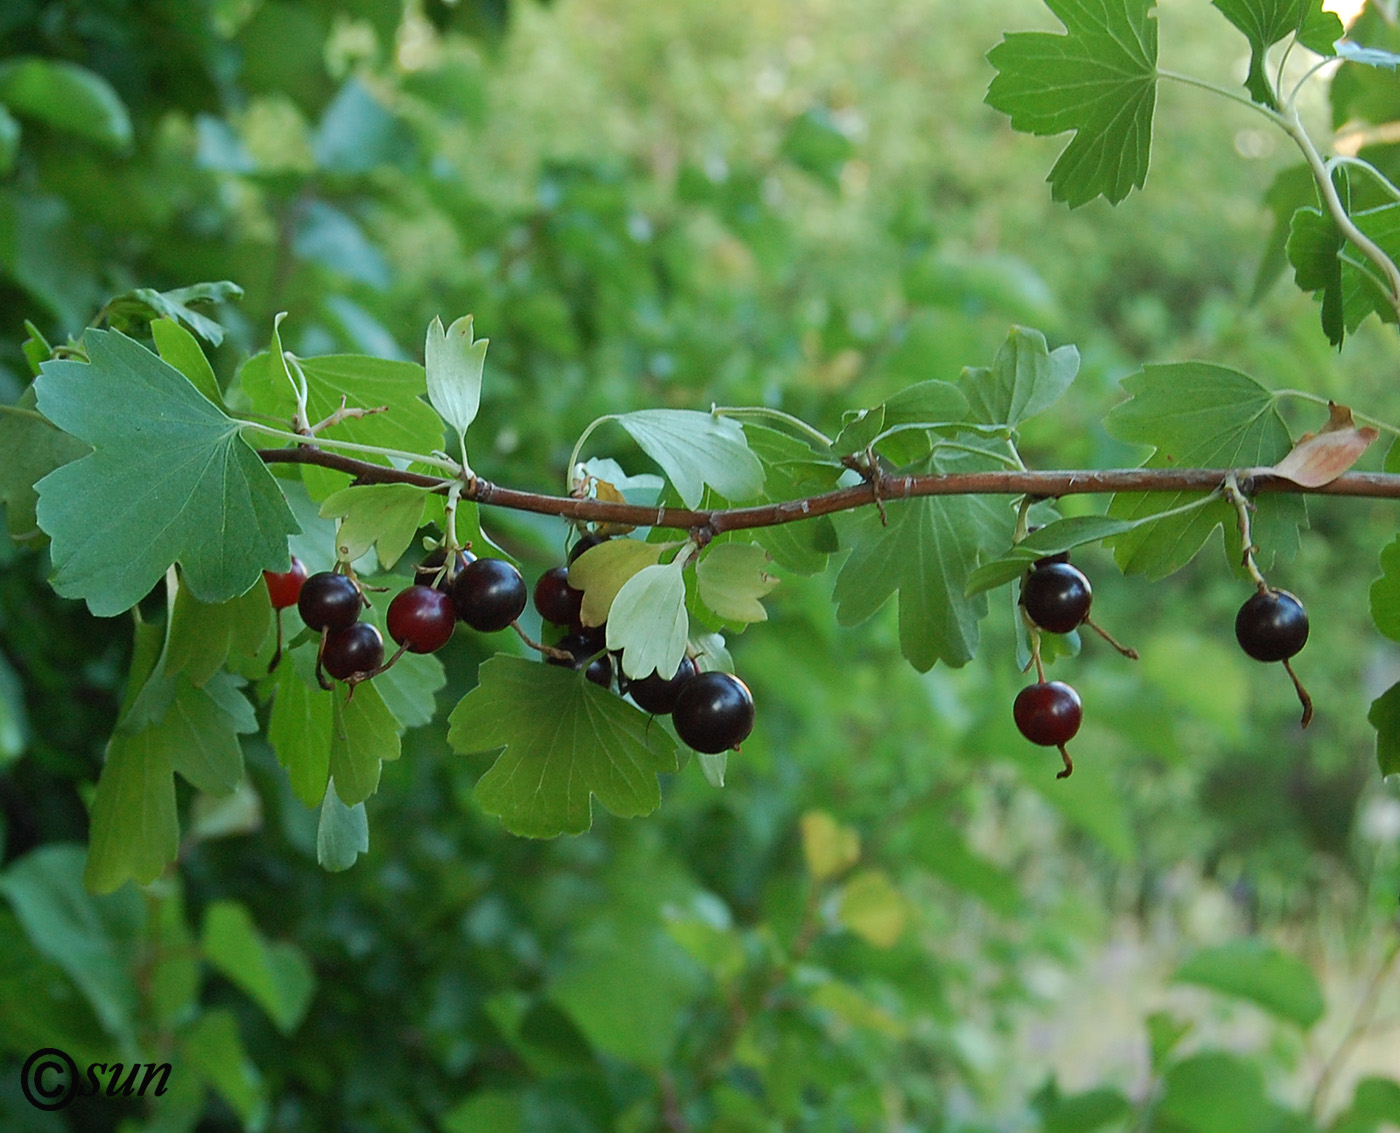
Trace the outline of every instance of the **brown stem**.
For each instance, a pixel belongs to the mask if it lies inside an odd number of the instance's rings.
[[[1122,492],[1176,493],[1193,491],[1208,492],[1220,488],[1232,469],[1176,469],[1031,471],[1005,469],[970,473],[880,477],[878,491],[873,481],[800,499],[748,507],[704,510],[646,506],[600,500],[552,496],[503,487],[477,477],[463,487],[460,498],[487,505],[556,516],[576,521],[662,527],[681,530],[710,529],[713,533],[775,526],[868,506],[876,502],[944,495],[1032,495],[1040,498]],[[407,483],[445,493],[456,480],[433,475],[406,471],[337,454],[309,445],[257,450],[264,462],[312,464],[348,473],[360,484]],[[1278,492],[1400,499],[1400,474],[1348,472],[1324,485],[1307,489],[1264,469],[1237,472],[1252,494]]]
[[[1313,704],[1310,696],[1293,669],[1288,659],[1284,659],[1282,663],[1293,683],[1303,709],[1300,726],[1304,728],[1308,727],[1313,716]]]
[[[1064,768],[1056,774],[1056,779],[1062,779],[1066,778],[1073,774],[1074,766],[1073,761],[1064,744],[1056,745],[1062,757]]]
[[[1135,649],[1123,645],[1089,617],[1086,616],[1083,623],[1091,629],[1128,659],[1139,660],[1140,656]]]

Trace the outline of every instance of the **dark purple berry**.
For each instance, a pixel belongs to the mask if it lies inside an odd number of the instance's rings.
[[[1016,697],[1013,708],[1015,722],[1022,735],[1033,743],[1044,746],[1060,746],[1068,742],[1078,731],[1082,721],[1082,705],[1079,695],[1071,686],[1059,681],[1037,683],[1023,688]]]
[[[357,621],[346,627],[327,632],[321,659],[326,672],[337,680],[347,680],[355,674],[369,672],[379,667],[384,661],[383,641],[378,629],[370,623]]]
[[[534,606],[543,620],[559,626],[571,626],[579,624],[584,593],[568,584],[568,566],[558,566],[544,572],[537,581],[533,593]]]
[[[320,572],[308,578],[301,588],[297,603],[298,609],[304,623],[313,630],[342,629],[356,622],[364,606],[360,590],[348,576],[332,572]]]
[[[506,628],[515,621],[524,610],[527,602],[527,590],[520,572],[508,561],[496,558],[485,558],[469,563],[455,578],[452,587],[452,596],[458,617],[473,629],[482,632],[493,632]]]
[[[645,711],[657,715],[669,714],[673,711],[678,697],[683,687],[699,673],[698,663],[689,656],[683,658],[675,674],[670,678],[663,678],[657,671],[642,679],[631,682],[628,691],[634,702]]]
[[[1053,633],[1067,633],[1080,626],[1088,615],[1092,600],[1092,590],[1085,575],[1069,563],[1051,563],[1032,569],[1022,580],[1021,601],[1032,622],[1043,630]]]
[[[411,585],[396,595],[388,607],[386,623],[390,635],[394,641],[414,653],[431,653],[442,647],[450,638],[456,625],[456,613],[454,604],[449,594],[425,585]]]
[[[698,674],[685,683],[678,696],[672,711],[672,718],[678,737],[695,751],[712,754],[735,748],[751,733],[754,724],[755,710],[752,694],[743,681],[731,674],[713,671]]]
[[[1234,626],[1239,645],[1250,657],[1263,662],[1283,661],[1292,657],[1304,647],[1309,633],[1309,621],[1302,603],[1290,592],[1273,588],[1253,594],[1239,609]]]

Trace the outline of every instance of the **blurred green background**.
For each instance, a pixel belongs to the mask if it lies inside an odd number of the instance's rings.
[[[1319,709],[1306,735],[1283,674],[1242,657],[1229,630],[1242,595],[1217,537],[1190,568],[1159,584],[1118,576],[1106,551],[1075,554],[1096,585],[1095,617],[1144,655],[1132,666],[1094,640],[1053,672],[1072,675],[1087,708],[1072,781],[1014,731],[1013,599],[997,591],[976,662],[919,676],[900,659],[892,606],[857,630],[835,625],[828,577],[786,579],[768,601],[771,620],[730,642],[759,706],[759,726],[717,791],[692,766],[666,783],[659,813],[546,844],[508,837],[470,802],[479,767],[446,749],[446,711],[473,685],[481,639],[455,638],[437,720],[411,731],[370,805],[371,851],[343,875],[315,866],[315,826],[261,737],[244,741],[251,778],[232,800],[191,799],[179,867],[151,888],[94,900],[80,891],[86,813],[131,651],[128,620],[99,621],[47,590],[45,555],[0,541],[0,1123],[5,1129],[672,1130],[1371,1130],[1399,1125],[1400,977],[1394,962],[1400,869],[1400,796],[1377,776],[1368,703],[1400,675],[1400,653],[1371,627],[1366,590],[1397,523],[1392,503],[1315,499],[1300,554],[1270,575],[1310,604],[1313,637],[1297,662]],[[491,343],[473,464],[498,483],[557,491],[574,437],[598,414],[660,405],[773,404],[824,427],[912,382],[986,364],[1014,322],[1079,345],[1084,367],[1066,400],[1030,428],[1022,451],[1035,467],[1122,466],[1142,459],[1100,428],[1123,377],[1145,361],[1204,358],[1400,421],[1395,334],[1370,325],[1333,353],[1310,300],[1283,281],[1249,302],[1271,219],[1260,197],[1291,156],[1242,109],[1182,87],[1162,91],[1149,186],[1117,209],[1052,207],[1043,178],[1064,140],[1021,137],[981,101],[992,72],[983,57],[1006,30],[1057,26],[1030,0],[743,0],[559,0],[546,6],[486,0],[7,0],[0,12],[0,56],[71,61],[99,78],[0,117],[0,401],[23,393],[25,318],[55,341],[80,332],[112,293],[230,278],[247,294],[216,314],[232,330],[212,359],[226,382],[284,309],[289,349],[419,358],[427,322],[471,312]],[[42,1045],[95,1061],[172,1061],[171,1092],[157,1099],[82,1099],[60,1115],[35,1111],[17,1090],[20,1063]],[[1240,82],[1248,47],[1203,0],[1160,5],[1164,66]],[[557,520],[488,514],[488,527],[534,574],[559,561],[565,533]],[[1305,109],[1325,129],[1322,92]]]

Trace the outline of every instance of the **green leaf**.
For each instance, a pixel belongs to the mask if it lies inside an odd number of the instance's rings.
[[[581,618],[584,625],[599,626],[607,622],[612,605],[620,589],[642,569],[656,564],[666,545],[625,538],[614,538],[587,550],[569,566],[569,585],[584,592]]]
[[[1400,773],[1400,682],[1397,682],[1373,702],[1369,710],[1367,720],[1377,731],[1376,749],[1380,772],[1383,778]]]
[[[1193,984],[1252,1002],[1274,1016],[1308,1028],[1321,1019],[1325,1005],[1317,980],[1308,966],[1297,958],[1277,950],[1257,939],[1241,939],[1195,953],[1178,969],[1173,978],[1177,982]]]
[[[133,892],[111,897],[94,897],[82,891],[82,848],[71,844],[52,843],[34,850],[10,864],[0,876],[0,891],[10,903],[29,940],[39,952],[60,966],[80,989],[108,1033],[130,1048],[141,1000],[132,974],[143,923],[142,902]]]
[[[781,580],[766,571],[771,559],[762,547],[754,543],[726,543],[711,548],[696,566],[696,578],[699,598],[709,610],[725,622],[742,624],[767,620],[767,612],[759,600],[773,590]]]
[[[243,778],[243,758],[237,735],[255,732],[259,729],[252,707],[240,690],[241,679],[227,673],[218,673],[199,689],[183,678],[177,678],[175,695],[163,719],[149,729],[155,741],[165,747],[172,768],[199,790],[215,795],[223,795],[232,791]]]
[[[426,383],[430,402],[447,424],[462,438],[478,413],[485,356],[489,339],[473,339],[473,315],[458,317],[445,332],[439,318],[435,317],[428,329],[425,350]]]
[[[835,459],[817,457],[806,443],[772,429],[750,423],[745,426],[745,435],[750,448],[763,464],[765,478],[763,499],[768,502],[791,501],[832,489],[846,469]],[[782,567],[799,574],[810,575],[824,570],[830,555],[839,548],[839,541],[830,516],[821,516],[755,530],[752,535]]]
[[[1043,136],[1076,131],[1049,175],[1054,199],[1076,207],[1102,195],[1115,204],[1144,184],[1148,167],[1157,73],[1157,24],[1150,12],[1155,0],[1047,0],[1047,5],[1066,28],[1067,35],[1040,32],[1010,33],[987,56],[999,72],[985,96],[988,104],[1010,116],[1013,128]]]
[[[968,402],[962,391],[952,383],[934,380],[927,380],[901,390],[879,406],[846,414],[846,423],[831,447],[838,453],[857,453],[869,447],[881,433],[904,426],[926,424],[931,427],[962,421],[968,414]]]
[[[369,829],[366,811],[363,801],[350,808],[340,800],[332,781],[327,787],[321,807],[317,832],[317,862],[329,872],[339,872],[351,868],[360,854],[369,852]]]
[[[149,592],[173,562],[180,562],[195,598],[215,603],[240,595],[260,580],[262,570],[286,566],[287,537],[298,529],[276,482],[240,434],[240,425],[203,397],[182,374],[120,333],[92,330],[84,337],[91,362],[48,361],[36,385],[39,409],[59,427],[93,446],[94,452],[55,470],[39,482],[38,520],[51,539],[55,589],[63,596],[85,599],[94,614],[108,617],[131,607]]]
[[[699,507],[706,484],[728,500],[745,500],[753,498],[763,490],[763,466],[749,449],[742,427],[731,419],[691,410],[654,409],[624,414],[614,418],[663,470],[688,508]]]
[[[644,567],[624,583],[614,599],[608,615],[606,635],[608,650],[622,650],[621,665],[625,674],[633,679],[642,679],[654,673],[674,674],[683,659],[689,632],[689,620],[685,604],[685,584],[682,561],[678,559],[670,563]]]
[[[1385,1078],[1369,1077],[1360,1081],[1356,1086],[1351,1103],[1347,1110],[1337,1116],[1330,1128],[1331,1133],[1382,1133],[1400,1124],[1400,1082]]]
[[[1400,641],[1400,534],[1382,550],[1380,557],[1381,577],[1372,582],[1369,593],[1371,616],[1378,630],[1393,641]]]
[[[1269,48],[1290,35],[1297,34],[1300,44],[1325,56],[1333,55],[1332,43],[1344,34],[1340,19],[1334,13],[1322,11],[1322,0],[1212,0],[1214,5],[1250,41],[1251,57],[1245,85],[1254,101],[1276,110],[1280,106],[1267,74]]]
[[[341,518],[337,531],[337,553],[344,562],[355,562],[373,546],[383,569],[390,569],[409,547],[422,521],[425,505],[425,489],[405,484],[370,484],[344,488],[327,497],[320,507],[320,516]]]
[[[1173,1131],[1180,1129],[1188,1133],[1239,1133],[1243,1130],[1270,1130],[1280,1114],[1266,1095],[1261,1070],[1252,1062],[1232,1054],[1206,1052],[1177,1063],[1167,1070],[1158,1115],[1169,1120]]]
[[[112,149],[125,149],[132,141],[132,126],[125,105],[107,80],[87,68],[66,61],[28,56],[12,57],[0,65],[0,101],[17,114],[33,118],[59,130],[74,134]]]
[[[34,485],[47,474],[89,452],[89,446],[64,432],[37,411],[36,390],[32,386],[25,388],[14,407],[0,406],[0,451],[6,455],[0,463],[0,502],[6,506],[7,524],[11,536],[18,541],[30,541],[42,537],[36,514],[38,495]]]
[[[1032,329],[1013,327],[1006,341],[999,349],[990,368],[967,368],[959,378],[958,387],[968,400],[970,421],[989,425],[1004,424],[1014,429],[1023,421],[1044,411],[1066,392],[1078,372],[1079,354],[1073,345],[1064,345],[1050,352],[1043,334]]]
[[[230,656],[249,657],[256,655],[266,641],[273,624],[271,603],[265,585],[256,585],[242,596],[214,604],[199,602],[184,585],[179,588],[172,613],[163,671],[168,676],[184,674],[193,685],[202,686],[222,667]]]
[[[109,740],[92,807],[87,860],[83,883],[91,893],[111,893],[129,879],[143,886],[155,880],[178,853],[179,832],[173,774],[168,748],[161,742],[152,727],[133,733],[118,731]]]
[[[783,156],[833,189],[839,188],[841,170],[855,152],[855,146],[837,126],[826,107],[811,107],[791,121],[782,142],[780,151]]]
[[[981,565],[969,577],[964,591],[968,595],[979,593],[1019,579],[1035,560],[1129,531],[1144,521],[1121,520],[1105,516],[1092,515],[1066,518],[1045,525],[999,557]]]
[[[230,281],[205,282],[163,292],[144,287],[123,293],[109,300],[105,308],[108,321],[113,329],[124,331],[141,331],[150,323],[154,336],[156,323],[164,319],[184,324],[215,347],[222,343],[226,331],[220,323],[194,310],[192,305],[226,303],[242,298],[243,289]],[[208,395],[203,386],[191,375],[191,379]],[[209,399],[222,405],[218,395]]]
[[[7,175],[13,168],[18,155],[22,131],[19,123],[1,103],[0,105],[0,176]]]
[[[1331,216],[1315,208],[1299,208],[1293,215],[1286,251],[1300,289],[1311,292],[1322,291],[1322,325],[1332,345],[1340,347],[1346,334],[1353,332],[1368,315],[1375,313],[1388,322],[1396,321],[1396,313],[1377,268],[1352,244],[1345,240]],[[1392,259],[1400,256],[1400,203],[1391,203],[1350,212],[1354,224]]]
[[[975,653],[979,634],[978,623],[988,612],[984,595],[966,596],[963,591],[982,551],[1008,544],[1012,527],[1011,510],[992,498],[972,496],[934,496],[886,503],[889,526],[883,528],[873,510],[856,529],[856,543],[837,580],[833,595],[838,605],[837,616],[841,625],[856,625],[872,616],[894,592],[899,591],[899,633],[902,653],[921,673],[941,660],[955,667],[965,664]],[[987,466],[981,458],[933,457],[915,472],[952,472]]]
[[[151,333],[161,358],[184,375],[211,402],[222,409],[227,409],[217,379],[207,357],[192,334],[172,319],[163,317],[153,320],[150,325]]]
[[[1108,1125],[1121,1121],[1132,1113],[1132,1105],[1126,1097],[1115,1089],[1103,1087],[1064,1097],[1056,1096],[1041,1103],[1038,1098],[1036,1104],[1040,1111],[1042,1133],[1091,1133]]]
[[[1158,1011],[1148,1015],[1145,1021],[1149,1041],[1150,1063],[1154,1072],[1160,1074],[1169,1057],[1183,1039],[1193,1029],[1193,1022],[1184,1021],[1164,1011]]]
[[[909,909],[904,897],[884,870],[868,869],[853,874],[841,889],[837,918],[839,922],[873,947],[884,949],[892,948],[903,934],[909,920]]]
[[[398,725],[372,681],[355,686],[353,696],[346,703],[337,691],[332,694],[333,714],[329,766],[337,794],[347,806],[353,806],[365,800],[377,790],[382,761],[396,760],[401,753]]]
[[[1115,407],[1105,420],[1105,429],[1118,440],[1156,446],[1144,467],[1240,468],[1271,465],[1292,448],[1288,430],[1278,412],[1274,395],[1245,373],[1201,362],[1149,365],[1122,381],[1131,399]],[[1223,524],[1229,533],[1235,531],[1236,512],[1221,498],[1197,509],[1147,522],[1114,539],[1115,558],[1124,573],[1142,572],[1153,578],[1164,577],[1188,563],[1216,527]],[[1291,554],[1297,547],[1297,528],[1306,522],[1306,506],[1300,497],[1274,493],[1257,500],[1253,521],[1253,541],[1267,553]],[[1138,520],[1202,498],[1203,492],[1117,493],[1107,511],[1112,518]],[[1239,560],[1237,545],[1227,555],[1234,566]]]
[[[269,943],[259,932],[248,909],[240,901],[220,900],[210,905],[205,913],[201,941],[205,961],[251,997],[284,1035],[296,1030],[305,1015],[315,988],[315,976],[310,964],[297,946],[287,943]]]
[[[255,1130],[265,1128],[268,1114],[268,1105],[264,1087],[256,1065],[246,1054],[233,1013],[222,1008],[202,1012],[177,1037],[179,1056],[178,1065],[187,1066],[241,1118],[245,1129]]]
[[[321,432],[322,437],[428,455],[443,446],[443,427],[439,415],[421,396],[427,394],[424,368],[416,364],[361,355],[332,355],[297,360],[308,383],[307,413],[312,424],[326,419],[344,404],[348,408],[371,409],[388,406],[387,411],[346,420]],[[280,358],[266,352],[249,360],[240,371],[240,381],[256,411],[290,421],[295,409],[295,391],[283,371]],[[307,465],[301,470],[312,499],[322,500],[345,485],[345,474]],[[358,458],[388,465],[388,459],[360,453]]]
[[[316,686],[313,673],[315,648],[303,647],[284,657],[277,672],[273,704],[266,735],[280,763],[287,769],[294,794],[308,808],[315,807],[323,799],[329,777],[334,693],[328,693]]]
[[[532,837],[550,837],[587,830],[591,824],[591,796],[620,818],[649,814],[661,803],[657,773],[676,771],[675,743],[663,728],[655,727],[648,715],[570,670],[497,654],[480,666],[478,687],[461,700],[449,717],[448,742],[455,751],[465,754],[500,751],[498,758],[477,784],[474,795],[485,812],[500,817],[509,832]]]

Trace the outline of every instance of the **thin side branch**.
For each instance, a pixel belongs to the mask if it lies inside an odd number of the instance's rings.
[[[1046,471],[999,470],[941,475],[881,476],[877,495],[883,503],[937,495],[1028,495],[1038,498],[1122,492],[1174,493],[1217,490],[1233,472],[1251,495],[1272,492],[1400,499],[1400,474],[1349,472],[1317,488],[1306,488],[1264,470],[1198,469],[1173,468]],[[476,477],[462,488],[459,498],[486,505],[550,515],[579,521],[719,532],[775,526],[872,505],[877,499],[876,485],[869,482],[800,499],[742,508],[699,510],[641,505],[539,494],[500,486]],[[257,450],[264,462],[313,464],[351,474],[359,484],[404,483],[446,492],[461,480],[404,471],[305,446]]]

